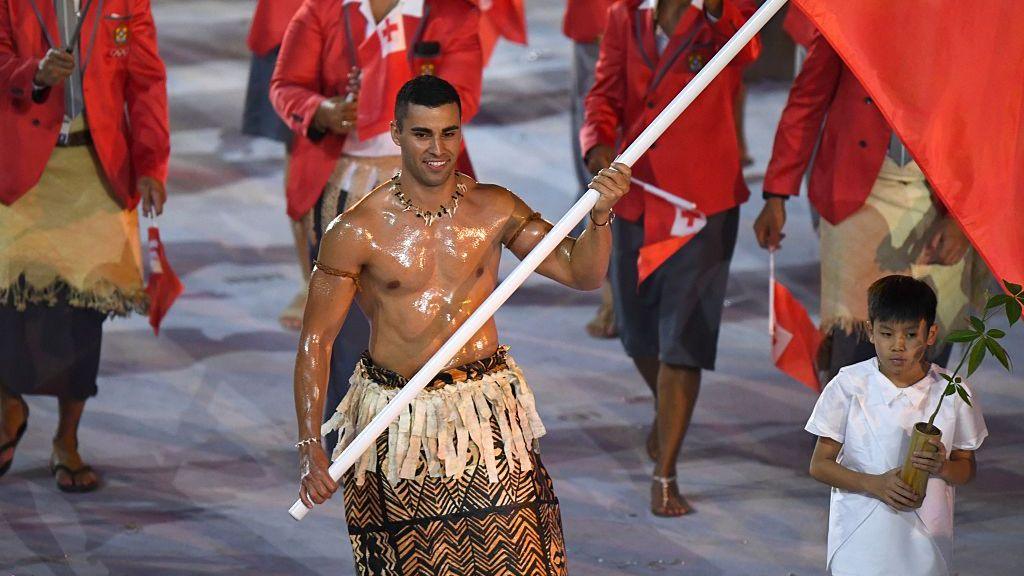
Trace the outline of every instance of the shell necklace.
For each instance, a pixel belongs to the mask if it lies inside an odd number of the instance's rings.
[[[436,220],[446,216],[454,216],[459,204],[459,199],[465,195],[467,191],[465,184],[461,183],[457,183],[456,188],[449,201],[448,205],[441,205],[437,211],[427,211],[420,208],[413,203],[403,192],[400,185],[400,180],[401,172],[398,172],[392,179],[391,184],[394,195],[403,207],[403,211],[411,211],[418,217],[424,220],[427,226],[431,226]]]

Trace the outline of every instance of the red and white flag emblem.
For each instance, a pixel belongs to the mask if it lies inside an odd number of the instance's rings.
[[[771,352],[773,363],[783,372],[816,392],[820,392],[821,386],[815,365],[815,361],[822,339],[821,334],[800,302],[775,278],[774,253],[770,253],[769,329],[772,343]]]
[[[384,58],[394,53],[400,53],[404,59],[406,48],[406,42],[403,23],[403,16],[401,12],[396,11],[392,11],[376,27],[375,32],[381,47],[381,53]]]
[[[389,131],[397,93],[405,82],[412,78],[407,52],[406,28],[408,24],[401,2],[373,28],[359,47],[359,61],[362,67],[360,94],[357,113],[357,134],[361,141]]]
[[[148,251],[149,275],[146,290],[150,300],[149,307],[149,321],[155,334],[159,335],[159,330],[162,320],[178,297],[184,290],[184,285],[170,265],[155,221],[148,229]]]
[[[636,178],[631,178],[631,182],[647,193],[664,201],[662,206],[648,206],[645,216],[645,243],[640,249],[638,260],[638,284],[642,283],[649,276],[663,263],[704,228],[707,222],[707,217],[694,203]]]

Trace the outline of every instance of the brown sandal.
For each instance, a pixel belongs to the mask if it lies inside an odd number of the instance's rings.
[[[85,493],[95,491],[100,485],[100,480],[97,476],[93,482],[86,483],[79,478],[93,471],[92,467],[84,464],[74,469],[66,463],[61,461],[61,458],[56,450],[51,456],[50,465],[50,471],[59,490],[68,493]],[[58,474],[63,472],[70,478],[70,484],[66,485],[61,483],[57,480]],[[77,456],[68,460],[75,460],[81,465],[81,458],[77,454],[77,449],[73,453]]]

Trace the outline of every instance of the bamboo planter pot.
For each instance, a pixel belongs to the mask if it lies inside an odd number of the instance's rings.
[[[938,451],[937,447],[928,442],[932,439],[940,439],[942,430],[925,422],[919,422],[914,426],[909,447],[905,456],[900,478],[913,488],[915,493],[924,498],[926,491],[927,483],[930,476],[928,472],[914,467],[911,460],[915,451]]]

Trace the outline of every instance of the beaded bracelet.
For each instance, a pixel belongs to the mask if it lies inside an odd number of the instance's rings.
[[[596,227],[603,227],[609,225],[615,218],[615,213],[612,209],[608,209],[608,219],[603,224],[599,224],[595,221],[594,221],[592,212],[591,210],[590,216],[590,220],[592,224]]]
[[[311,445],[320,442],[320,438],[314,437],[310,437],[300,441],[295,444],[295,448],[300,448],[307,445]]]

